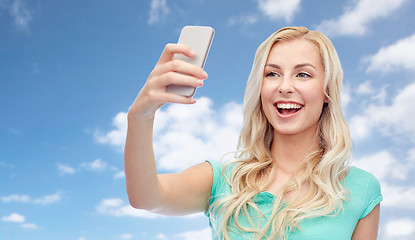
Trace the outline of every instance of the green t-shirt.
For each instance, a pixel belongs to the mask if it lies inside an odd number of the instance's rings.
[[[350,240],[357,222],[371,212],[375,206],[382,201],[382,197],[378,180],[371,174],[358,168],[352,166],[349,171],[344,181],[344,187],[350,191],[349,200],[343,203],[343,211],[339,214],[335,216],[326,216],[309,218],[300,222],[300,228],[289,233],[288,240],[341,240],[345,239]],[[221,165],[215,161],[207,161],[212,165],[213,171],[213,180],[210,204],[222,198],[231,194],[231,187],[223,180]],[[260,225],[264,226],[271,213],[275,196],[268,192],[262,192],[252,198],[265,217],[257,216],[256,211],[251,209],[250,216],[254,223],[258,224],[258,219],[261,218]],[[216,217],[214,212],[210,210],[205,213],[209,218],[212,231],[212,238],[218,240],[223,238],[214,231],[219,228],[219,221],[211,221]],[[252,233],[242,232],[235,228],[231,227],[232,231],[227,231],[232,240],[245,239],[252,239]],[[243,226],[250,227],[246,218],[240,217],[239,220]],[[226,176],[230,176],[230,171],[225,171]]]

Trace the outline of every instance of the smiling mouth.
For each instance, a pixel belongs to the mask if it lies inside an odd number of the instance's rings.
[[[299,111],[303,106],[299,104],[293,103],[275,103],[274,106],[280,114],[285,115],[293,114]]]

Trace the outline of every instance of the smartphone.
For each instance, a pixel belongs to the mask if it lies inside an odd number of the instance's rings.
[[[178,43],[187,45],[196,52],[196,57],[190,58],[182,54],[175,54],[172,59],[179,59],[185,61],[203,68],[213,39],[214,33],[214,29],[208,26],[185,26],[182,30],[179,38]],[[167,88],[167,92],[173,93],[184,96],[191,97],[195,94],[197,88],[187,86],[175,85],[168,85]]]

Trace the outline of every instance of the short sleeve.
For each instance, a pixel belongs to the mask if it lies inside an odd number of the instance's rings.
[[[381,189],[379,181],[372,174],[367,188],[367,192],[365,204],[365,208],[360,218],[361,219],[365,217],[373,210],[375,206],[379,204],[383,199],[381,192]]]
[[[214,200],[213,196],[215,196],[217,195],[217,191],[219,184],[220,178],[222,174],[220,163],[216,161],[210,160],[206,160],[206,162],[210,163],[211,166],[213,171],[213,178],[212,183],[211,196],[210,203],[211,205]]]

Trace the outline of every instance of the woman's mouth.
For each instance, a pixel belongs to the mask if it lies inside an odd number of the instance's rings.
[[[295,103],[274,103],[274,106],[280,114],[285,116],[294,114],[300,110],[303,106],[299,104]]]

